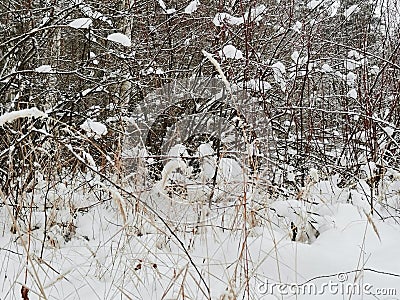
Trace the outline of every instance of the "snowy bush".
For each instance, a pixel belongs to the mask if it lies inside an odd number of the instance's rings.
[[[393,297],[400,282],[398,255],[400,169],[399,164],[399,11],[397,1],[311,0],[201,1],[65,0],[4,0],[0,5],[0,245],[1,266],[0,299],[78,299],[82,298],[195,299],[309,299],[317,294],[299,293],[300,289],[321,287],[330,282],[343,288],[343,283],[364,287],[357,293],[323,291],[324,298],[367,299]]]

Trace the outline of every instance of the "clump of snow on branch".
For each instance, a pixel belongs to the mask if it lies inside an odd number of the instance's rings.
[[[337,14],[338,10],[340,7],[340,1],[334,1],[329,8],[330,15],[329,16],[329,17],[333,17]]]
[[[40,118],[47,117],[47,114],[41,111],[35,107],[32,108],[9,112],[0,116],[0,126],[3,126],[5,123],[14,121],[15,120],[21,118],[31,117]]]
[[[44,65],[40,66],[36,68],[35,69],[36,72],[41,73],[47,73],[52,71],[52,66],[50,65]]]
[[[200,1],[198,0],[193,0],[193,2],[192,0],[186,8],[185,8],[184,12],[187,14],[191,14],[197,10],[198,9],[198,5],[200,5]]]
[[[87,29],[91,26],[92,22],[93,21],[89,18],[78,18],[69,23],[68,26],[77,29]]]
[[[344,14],[345,18],[349,18],[353,13],[355,13],[359,12],[360,8],[359,8],[358,4],[356,4],[349,7],[349,8],[345,10]]]
[[[264,5],[262,4],[250,9],[249,11],[245,13],[244,18],[246,20],[248,20],[254,22],[259,22],[262,20],[262,16],[263,14],[267,9],[268,8]]]
[[[243,54],[242,51],[238,50],[235,46],[231,45],[225,45],[221,51],[219,51],[219,53],[220,57],[224,58],[233,59],[241,59],[243,58]]]
[[[333,72],[333,71],[332,67],[325,63],[325,64],[322,65],[321,70],[321,71],[325,73],[329,73]]]
[[[286,89],[286,82],[284,78],[284,73],[285,75],[286,71],[285,67],[282,62],[278,61],[279,62],[274,63],[271,67],[274,73],[274,78],[276,82],[280,85],[282,91],[285,91]]]
[[[323,1],[324,0],[313,0],[307,3],[307,8],[312,9],[310,10],[314,9],[320,5]]]
[[[355,99],[357,99],[357,93],[356,89],[352,88],[354,89],[352,89],[347,93],[347,97]]]
[[[221,26],[225,23],[227,23],[231,25],[238,25],[243,24],[244,21],[242,17],[235,17],[227,13],[217,13],[213,20],[213,22],[215,25],[220,27]]]
[[[293,26],[292,28],[295,32],[300,33],[303,26],[303,24],[301,22],[297,21],[296,22]]]
[[[92,137],[99,138],[103,135],[106,135],[108,131],[107,132],[107,127],[103,124],[99,122],[93,121],[90,119],[88,119],[79,127],[85,131],[88,137]]]
[[[173,8],[168,9],[166,5],[163,0],[158,0],[158,2],[160,6],[163,10],[165,14],[170,15],[168,14],[172,14],[176,12],[177,11]]]
[[[229,14],[230,13],[221,12],[216,14],[213,20],[214,25],[219,27],[223,25],[225,23],[232,25],[240,25],[247,21],[259,23],[262,19],[262,15],[266,10],[267,9],[265,5],[259,5],[255,7],[250,9],[249,11],[245,12],[244,16],[240,17],[236,17]]]
[[[121,33],[113,33],[107,36],[107,40],[115,42],[127,47],[130,47],[131,45],[131,39],[127,36]]]

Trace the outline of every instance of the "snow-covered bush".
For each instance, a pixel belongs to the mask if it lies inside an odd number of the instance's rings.
[[[0,225],[2,229],[0,255],[6,258],[1,266],[0,299],[35,297],[64,299],[97,295],[99,299],[131,298],[254,299],[264,296],[286,298],[276,293],[265,295],[266,282],[304,285],[340,274],[348,276],[356,283],[369,279],[375,286],[387,282],[397,287],[400,269],[395,251],[398,247],[399,179],[399,24],[397,1],[312,0],[308,1],[270,0],[239,1],[183,0],[108,0],[4,0],[0,5]]]

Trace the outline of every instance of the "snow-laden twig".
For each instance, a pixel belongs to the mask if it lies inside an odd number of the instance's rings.
[[[6,113],[0,116],[0,126],[3,126],[5,123],[14,121],[15,120],[21,118],[30,117],[34,117],[38,118],[43,117],[47,117],[47,114],[41,111],[35,107],[32,108],[26,109],[25,109]]]

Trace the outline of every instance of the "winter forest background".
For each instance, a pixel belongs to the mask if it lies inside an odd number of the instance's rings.
[[[256,299],[400,299],[400,262],[398,258],[400,243],[400,136],[400,56],[399,5],[398,1],[318,0],[199,0],[1,0],[0,10],[0,299]]]

